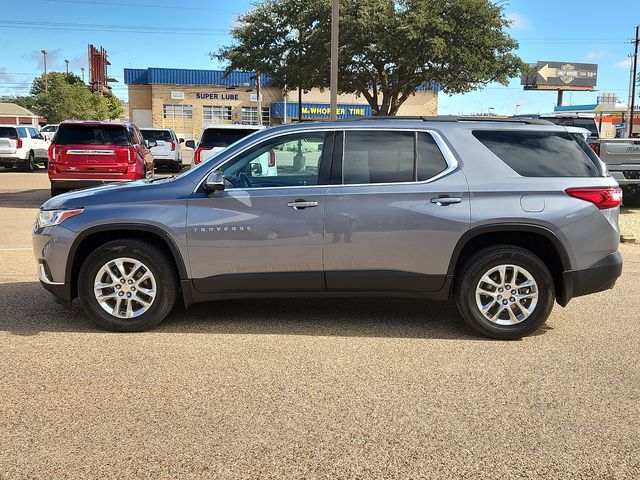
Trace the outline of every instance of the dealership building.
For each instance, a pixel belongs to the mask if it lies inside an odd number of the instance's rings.
[[[315,89],[303,93],[301,110],[299,109],[297,90],[289,91],[285,99],[282,90],[271,86],[269,78],[265,76],[260,77],[260,103],[258,97],[256,75],[252,73],[233,71],[226,75],[223,70],[199,70],[158,68],[124,69],[125,83],[128,87],[130,120],[141,127],[172,127],[180,138],[198,139],[204,127],[217,124],[258,124],[260,114],[263,125],[275,125],[299,120],[306,121],[328,120],[330,116],[329,91]],[[400,108],[398,115],[436,115],[438,108],[438,87],[435,83],[419,87]],[[371,107],[362,96],[341,93],[338,97],[338,118],[354,118],[371,116]]]

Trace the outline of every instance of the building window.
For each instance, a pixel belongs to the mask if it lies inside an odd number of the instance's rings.
[[[241,123],[245,125],[258,125],[258,111],[257,107],[245,107],[243,106],[241,110]]]
[[[206,104],[203,108],[203,119],[206,124],[231,123],[232,119],[232,110],[230,106],[206,106]]]
[[[193,115],[192,110],[192,105],[164,105],[163,114],[165,119],[192,119]]]
[[[264,107],[263,105],[262,110],[262,124],[266,126],[270,126],[270,107]]]

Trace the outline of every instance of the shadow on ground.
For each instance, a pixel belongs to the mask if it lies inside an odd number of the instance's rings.
[[[259,334],[361,337],[459,339],[480,340],[464,324],[452,302],[433,302],[410,299],[373,298],[369,299],[287,299],[233,300],[194,305],[187,310],[178,304],[168,318],[154,329],[154,333]],[[95,333],[100,332],[87,317],[76,299],[71,310],[55,303],[53,297],[36,282],[0,283],[2,307],[0,311],[0,330],[19,335],[35,335],[41,332],[62,332]]]

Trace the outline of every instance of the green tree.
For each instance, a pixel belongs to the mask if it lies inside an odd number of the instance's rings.
[[[112,95],[108,95],[102,97],[106,105],[107,111],[107,118],[114,120],[119,118],[124,114],[124,110],[120,101],[118,98]]]
[[[509,25],[502,4],[484,0],[340,0],[339,91],[363,95],[376,115],[395,115],[402,104],[423,84],[435,81],[445,93],[462,93],[481,88],[491,82],[507,83],[509,79],[518,75],[525,64],[513,52],[519,44],[504,31]],[[305,89],[328,86],[330,47],[330,0],[270,0],[256,5],[252,10],[238,19],[238,26],[231,31],[235,43],[211,55],[228,62],[228,69],[258,71],[270,75],[275,86],[301,86]]]

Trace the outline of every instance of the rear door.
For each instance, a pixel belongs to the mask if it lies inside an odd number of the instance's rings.
[[[31,139],[35,156],[40,159],[43,159],[47,157],[47,142],[37,129],[32,127],[27,128],[31,138]]]
[[[126,127],[119,125],[91,124],[61,124],[54,140],[54,155],[56,167],[59,172],[80,173],[127,173],[129,163],[132,159],[132,151],[129,147],[130,142]]]
[[[332,170],[332,184],[327,195],[323,257],[328,291],[406,291],[427,292],[440,290],[445,283],[448,264],[457,241],[469,227],[470,206],[467,182],[449,149],[437,133],[425,131],[370,130],[348,130],[341,134],[345,138],[337,139]]]

